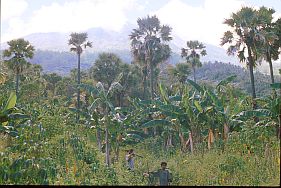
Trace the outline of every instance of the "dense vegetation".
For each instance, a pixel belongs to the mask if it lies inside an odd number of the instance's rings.
[[[156,16],[137,19],[138,28],[134,29],[130,36],[134,60],[131,64],[123,62],[117,54],[104,52],[98,55],[93,65],[87,69],[80,70],[80,56],[87,46],[92,46],[85,33],[72,33],[69,41],[70,49],[75,52],[69,58],[78,58],[77,69],[72,69],[70,75],[62,76],[55,73],[43,74],[41,65],[27,63],[32,57],[35,49],[24,39],[12,40],[3,54],[6,58],[0,65],[0,135],[0,184],[95,185],[146,185],[158,182],[144,177],[142,173],[160,168],[160,161],[166,161],[173,174],[173,185],[280,185],[280,130],[281,118],[280,109],[281,101],[280,94],[281,84],[276,76],[273,80],[260,73],[248,72],[236,66],[220,63],[206,63],[201,67],[201,55],[205,54],[204,45],[198,41],[187,41],[187,49],[184,45],[182,56],[185,62],[169,66],[165,62],[172,52],[169,46],[171,28],[161,24]],[[280,53],[280,43],[275,43],[280,37],[281,31],[271,19],[264,19],[264,15],[272,16],[272,11],[263,7],[258,10],[243,7],[237,14],[243,15],[244,11],[252,13],[265,22],[248,19],[252,24],[243,26],[243,31],[247,28],[250,34],[253,24],[259,24],[254,30],[260,35],[269,33],[275,35],[269,44],[278,50],[271,53]],[[258,58],[264,58],[264,49],[266,41],[264,36],[251,41],[254,45],[246,41],[245,46],[250,45],[250,54],[255,53],[253,58],[248,60],[254,66]],[[141,157],[136,157],[135,171],[128,171],[124,158],[125,151],[132,147]],[[232,48],[232,53],[236,53],[242,62],[246,61],[242,54],[247,51]],[[231,34],[227,32],[223,40],[230,43]],[[273,30],[267,31],[268,24],[272,24]],[[232,21],[228,20],[227,23],[234,26]],[[236,18],[234,13],[232,19]]]

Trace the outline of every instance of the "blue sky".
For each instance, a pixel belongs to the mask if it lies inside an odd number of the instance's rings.
[[[173,29],[173,34],[179,36],[185,40],[198,40],[215,45],[218,45],[223,34],[228,28],[221,23],[224,19],[229,17],[231,13],[237,11],[243,6],[249,6],[256,7],[264,6],[274,8],[276,12],[274,18],[281,17],[281,0],[1,0],[1,42],[5,42],[9,40],[25,36],[32,33],[43,32],[77,32],[84,31],[90,28],[99,27],[110,30],[120,31],[126,23],[136,24],[137,17],[144,17],[149,14],[152,15],[156,14],[162,24],[169,24]]]

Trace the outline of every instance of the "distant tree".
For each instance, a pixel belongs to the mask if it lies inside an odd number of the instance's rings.
[[[101,53],[96,60],[94,65],[90,68],[90,73],[91,77],[95,79],[96,81],[101,82],[104,84],[107,90],[121,72],[121,65],[124,64],[122,61],[116,54],[112,53]]]
[[[72,51],[76,53],[78,57],[78,69],[77,80],[77,84],[80,85],[80,57],[83,51],[83,46],[84,48],[88,47],[92,47],[92,43],[88,41],[87,40],[88,36],[87,33],[71,33],[70,38],[68,42],[69,45],[73,47],[70,48],[70,51]],[[78,85],[77,92],[77,109],[79,112],[80,106],[80,89]],[[78,122],[80,118],[80,116],[78,112],[77,114],[76,121]]]
[[[62,81],[62,77],[55,73],[50,73],[52,74],[44,74],[43,77],[49,84],[50,82],[52,92],[54,97],[55,93],[56,85],[61,79]]]
[[[139,64],[140,63],[143,70],[144,78],[145,82],[148,74],[148,66],[150,69],[150,80],[151,94],[151,98],[153,98],[154,92],[154,77],[155,75],[154,70],[158,64],[166,60],[170,56],[171,50],[167,42],[172,41],[171,32],[171,27],[164,25],[160,25],[159,19],[155,16],[148,16],[145,18],[138,18],[137,22],[138,24],[138,28],[133,30],[134,31],[130,34],[131,46],[134,57],[138,60]],[[146,83],[144,83],[144,92],[146,89]]]
[[[169,71],[169,74],[173,76],[173,77],[177,79],[176,80],[182,84],[184,84],[184,83],[189,75],[190,73],[190,69],[188,65],[189,64],[183,63],[179,63],[174,66],[176,67],[170,67],[168,71]]]
[[[35,49],[34,48],[29,42],[30,41],[25,41],[24,39],[20,38],[21,39],[12,40],[8,42],[9,48],[5,50],[4,49],[3,55],[4,57],[8,57],[11,58],[5,61],[10,69],[12,69],[16,75],[16,85],[15,89],[16,91],[16,95],[18,98],[19,86],[19,79],[20,75],[25,67],[31,64],[25,59],[30,59],[33,57]]]
[[[205,47],[202,42],[201,44],[199,41],[195,40],[196,41],[187,41],[187,48],[182,48],[181,55],[183,57],[185,57],[187,63],[190,64],[193,70],[194,82],[196,82],[195,69],[197,67],[201,67],[202,65],[202,64],[200,60],[200,56],[204,56],[207,55],[205,48]]]

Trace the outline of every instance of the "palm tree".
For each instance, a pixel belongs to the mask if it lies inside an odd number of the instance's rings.
[[[262,32],[260,32],[260,28],[264,23],[263,19],[259,19],[258,11],[252,8],[248,7],[242,7],[237,13],[233,13],[229,19],[225,19],[224,24],[226,24],[232,28],[232,31],[227,31],[225,32],[220,45],[230,44],[227,51],[228,55],[233,55],[237,54],[237,55],[241,62],[246,62],[249,69],[250,76],[251,82],[252,93],[253,103],[253,108],[256,109],[256,103],[255,101],[256,95],[254,77],[253,71],[256,66],[256,61],[259,57],[258,47],[263,38]]]
[[[138,24],[138,29],[134,29],[130,36],[132,52],[133,52],[134,56],[142,66],[144,75],[144,88],[148,72],[148,66],[150,69],[150,80],[151,94],[151,98],[153,98],[154,90],[154,74],[155,76],[154,70],[157,65],[158,64],[166,60],[170,56],[171,50],[168,44],[165,44],[172,39],[171,35],[171,27],[164,25],[160,25],[159,19],[155,15],[151,17],[149,15],[145,18],[138,18],[137,22]]]
[[[202,63],[200,61],[200,56],[204,56],[207,55],[205,48],[204,50],[205,46],[203,44],[196,40],[194,41],[187,41],[187,48],[182,48],[181,56],[186,58],[186,62],[190,64],[193,70],[194,82],[196,82],[195,69],[197,67],[201,67],[202,65]]]
[[[88,41],[86,41],[88,37],[87,34],[88,33],[71,33],[70,37],[71,37],[68,42],[68,45],[72,45],[73,47],[70,48],[70,51],[76,52],[76,53],[78,57],[78,67],[77,82],[78,86],[77,91],[77,109],[79,112],[80,106],[80,87],[79,89],[80,81],[80,57],[83,51],[83,49],[82,47],[86,48],[87,47],[92,47],[92,43]],[[78,122],[80,118],[80,116],[78,112],[77,114],[76,121]]]
[[[4,49],[3,56],[6,57],[11,57],[10,59],[6,60],[6,62],[8,65],[8,67],[14,71],[16,75],[16,85],[15,89],[16,91],[16,95],[18,98],[19,86],[19,78],[24,68],[30,64],[31,63],[27,62],[26,58],[30,59],[33,57],[35,49],[34,48],[29,42],[30,41],[25,41],[24,39],[20,38],[21,39],[12,40],[8,42],[9,48],[5,50]]]
[[[280,47],[280,40],[277,35],[279,31],[279,36],[281,31],[280,21],[281,21],[279,18],[279,23],[278,25],[278,20],[276,23],[272,23],[273,17],[272,15],[275,13],[275,9],[269,9],[265,7],[261,7],[258,13],[259,13],[259,18],[265,22],[265,24],[263,24],[263,28],[261,29],[261,33],[262,33],[264,37],[262,42],[261,43],[261,47],[258,49],[262,51],[261,52],[263,56],[262,58],[264,58],[269,64],[271,80],[272,83],[274,83],[274,77],[273,72],[272,59],[277,60],[280,52],[278,50]]]

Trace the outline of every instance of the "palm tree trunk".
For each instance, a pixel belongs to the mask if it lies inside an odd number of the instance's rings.
[[[249,67],[250,75],[251,85],[252,91],[253,105],[253,109],[256,109],[256,100],[255,102],[256,97],[255,86],[254,75],[253,70],[254,66],[254,62],[251,51],[251,49],[248,45],[248,53]]]
[[[19,87],[19,71],[17,71],[16,74],[16,96],[18,99]]]
[[[271,83],[275,83],[274,79],[273,68],[271,57],[269,52],[266,53],[267,60],[269,64],[270,71]],[[274,88],[272,88],[273,96],[275,97],[276,96],[276,92]]]
[[[143,99],[146,100],[147,98],[146,99],[147,93],[147,65],[144,66],[143,75]],[[144,128],[144,134],[148,134],[148,129],[146,128]]]
[[[154,94],[154,89],[153,85],[154,81],[154,77],[153,66],[151,62],[150,64],[150,80],[151,94],[151,100],[153,100]],[[154,131],[153,132],[155,137],[157,134],[157,127],[155,127],[153,129]]]
[[[193,66],[192,66],[193,71],[194,81],[196,84],[196,78],[195,73],[196,75],[195,71],[195,67]]]
[[[78,112],[77,113],[77,117],[76,121],[79,122],[80,116],[79,112],[80,108],[80,85],[79,87],[80,83],[80,53],[78,53],[78,66],[77,81],[78,86],[77,91],[77,108]]]
[[[281,112],[279,112],[278,121],[279,119],[279,128],[277,125],[277,139],[278,137],[280,141],[281,133]],[[279,130],[278,131],[278,129],[279,129]]]
[[[154,78],[153,67],[154,66],[150,64],[150,80],[151,94],[151,100],[153,100],[153,96],[154,92],[153,83],[154,79],[153,81]]]
[[[265,54],[267,55],[267,60],[269,64],[270,72],[271,82],[274,83],[274,79],[273,70],[272,61],[269,53]]]
[[[144,75],[143,80],[143,95],[144,99],[148,99],[146,98],[147,94],[147,66],[145,66],[143,72],[143,77]]]

